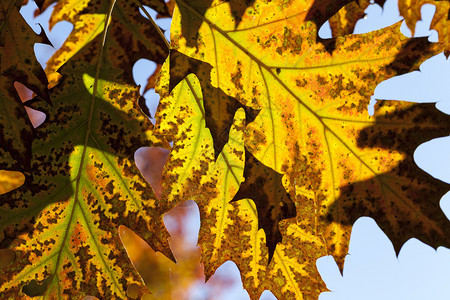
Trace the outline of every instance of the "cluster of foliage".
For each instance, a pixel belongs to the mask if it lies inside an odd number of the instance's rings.
[[[356,22],[370,3],[366,0],[177,0],[166,3],[162,0],[35,0],[41,12],[55,3],[49,26],[65,19],[75,25],[71,34],[43,71],[34,56],[34,43],[48,43],[44,34],[35,35],[18,12],[24,0],[1,0],[0,7],[1,114],[0,123],[0,246],[2,253],[14,253],[14,261],[2,267],[0,278],[0,299],[28,298],[31,282],[42,289],[44,299],[78,299],[88,294],[104,299],[126,299],[129,285],[140,285],[138,297],[149,293],[128,257],[119,236],[118,227],[123,224],[138,234],[154,249],[173,259],[162,215],[180,203],[192,198],[199,205],[201,220],[199,243],[207,278],[225,261],[233,260],[241,272],[243,284],[253,300],[268,288],[280,299],[316,299],[325,288],[315,266],[316,258],[332,254],[342,269],[352,225],[359,216],[372,216],[392,241],[397,252],[404,242],[414,236],[432,246],[450,246],[450,227],[437,202],[449,187],[416,167],[412,155],[417,146],[431,138],[449,135],[449,117],[436,111],[432,105],[379,100],[371,117],[366,110],[375,86],[385,79],[417,69],[424,60],[442,51],[449,52],[448,1],[399,1],[400,11],[411,29],[420,18],[420,7],[425,3],[434,3],[438,9],[431,26],[439,32],[440,43],[430,44],[425,38],[405,38],[400,32],[400,23],[367,34],[351,35]],[[155,88],[161,97],[154,127],[132,76],[132,65],[142,57],[160,64]],[[161,194],[156,194],[134,164],[134,151],[143,146],[171,149],[164,171]],[[172,17],[170,45],[149,15],[145,18],[138,12],[144,5],[155,9],[161,17]],[[25,105],[45,113],[46,121],[35,130],[26,114]],[[13,83],[20,82],[37,95],[22,105]],[[323,40],[318,37],[318,28],[329,19],[334,39]]]

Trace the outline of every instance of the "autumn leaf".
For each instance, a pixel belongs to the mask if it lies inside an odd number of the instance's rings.
[[[368,116],[367,107],[375,86],[385,79],[417,69],[423,60],[443,50],[447,42],[432,45],[424,39],[406,39],[399,31],[399,24],[363,35],[350,35],[369,2],[310,0],[290,1],[178,0],[166,5],[163,0],[134,1],[82,0],[38,0],[37,5],[41,11],[56,2],[50,26],[64,19],[75,25],[72,34],[48,64],[52,87],[51,102],[47,100],[45,78],[32,54],[33,43],[44,40],[30,31],[17,11],[23,1],[1,3],[0,46],[2,98],[9,111],[0,118],[0,170],[18,170],[25,178],[24,184],[8,175],[6,193],[0,195],[0,250],[2,273],[0,277],[0,298],[13,299],[40,296],[44,298],[80,298],[87,295],[108,299],[144,297],[148,290],[130,261],[119,237],[118,226],[123,224],[141,236],[151,248],[173,259],[162,220],[162,215],[187,198],[197,201],[202,218],[199,239],[207,279],[226,260],[233,260],[240,269],[244,285],[253,299],[267,289],[282,299],[316,299],[325,288],[314,264],[319,256],[332,254],[342,269],[352,224],[360,216],[372,216],[391,238],[397,251],[408,238],[416,237],[432,246],[448,245],[448,221],[436,203],[449,187],[421,170],[413,162],[413,150],[423,142],[449,133],[448,116],[438,113],[432,106],[390,101],[377,102],[374,116]],[[161,66],[159,78],[150,77],[161,97],[155,129],[138,106],[144,102],[132,78],[131,67],[139,58],[149,58]],[[148,146],[169,149],[167,139],[174,143],[164,170],[163,181],[155,193],[136,167],[133,158],[136,149]],[[34,90],[38,96],[25,104],[46,113],[48,119],[36,131],[32,130],[13,87],[15,80]],[[166,61],[169,45],[155,23],[141,16],[138,9],[144,5],[152,6],[160,16],[169,16],[174,2],[170,57]],[[317,29],[329,19],[335,39],[318,39]],[[164,257],[163,265],[173,267]]]
[[[19,187],[24,184],[25,178],[23,174],[23,173],[15,171],[0,170],[0,194],[3,194],[15,189]]]
[[[338,11],[337,13],[328,20],[329,22],[333,37],[343,36],[348,34],[352,34],[354,30],[356,23],[365,16],[365,9],[370,5],[370,1],[366,0],[360,0],[358,4],[356,1],[351,2]]]
[[[146,5],[155,9],[162,15],[169,16],[169,11],[163,0],[127,1],[121,0],[116,3],[111,20],[110,31],[110,39],[116,43],[116,52],[111,54],[110,60],[124,61],[122,66],[132,79],[131,68],[136,61],[143,57],[159,63],[163,62],[168,55],[168,49],[164,41],[165,38],[160,36],[154,22],[143,17],[139,11],[139,6]],[[67,21],[73,24],[74,28],[60,49],[57,50],[47,63],[46,72],[49,77],[50,85],[58,83],[59,76],[56,72],[61,66],[100,34],[104,27],[104,22],[110,1],[104,0],[88,0],[84,1],[72,0],[57,1],[49,23],[50,29],[57,23],[61,21]],[[46,7],[56,1],[48,1],[43,5]],[[133,33],[124,35],[124,32]]]
[[[210,81],[212,66],[206,63],[189,57],[175,50],[171,50],[170,55],[170,77],[168,80],[169,86],[165,87],[170,91],[191,73],[195,73],[199,81],[203,98],[204,120],[207,128],[210,129],[214,147],[214,155],[216,159],[227,142],[229,135],[229,131],[233,122],[235,112],[242,107],[246,112],[246,118],[248,122],[253,121],[259,111],[246,107],[234,98],[229,96],[221,90],[212,86]],[[164,94],[164,91],[158,90],[160,94]]]
[[[448,236],[448,220],[440,208],[439,203],[440,199],[449,189],[449,185],[436,179],[417,167],[413,158],[414,152],[419,145],[432,139],[448,135],[450,131],[450,116],[437,111],[434,104],[418,104],[409,102],[393,101],[379,101],[375,107],[374,123],[360,130],[356,139],[356,145],[367,153],[376,151],[383,154],[374,156],[378,163],[384,167],[390,166],[389,170],[362,181],[351,181],[351,170],[347,165],[342,168],[341,182],[349,181],[343,186],[339,199],[332,204],[324,217],[330,221],[340,218],[339,223],[351,225],[362,215],[374,218],[380,227],[390,238],[397,253],[405,242],[412,237],[417,238],[435,248],[442,245],[449,245],[443,236]]]
[[[431,4],[435,6],[436,10],[431,23],[430,29],[434,29],[438,32],[439,38],[439,42],[442,43],[445,50],[446,57],[450,56],[450,33],[449,31],[450,27],[449,18],[450,2],[446,0],[439,1],[429,0],[399,0],[398,4],[399,8],[400,15],[403,16],[408,27],[414,36],[414,34],[417,21],[421,20],[421,7],[425,4]]]
[[[35,57],[33,49],[35,43],[49,43],[42,28],[41,34],[37,35],[28,25],[20,14],[19,10],[23,1],[10,0],[0,2],[0,69],[1,73],[0,84],[0,97],[2,112],[0,115],[0,145],[6,148],[13,158],[21,163],[24,167],[30,167],[29,157],[30,157],[31,142],[35,137],[33,126],[27,116],[26,111],[14,86],[14,82],[20,82],[31,90],[45,99],[49,99],[47,88],[47,79],[44,72]]]
[[[363,0],[353,1],[355,0],[341,0],[337,1],[319,0],[314,0],[313,3],[309,3],[310,7],[304,12],[307,14],[304,20],[314,22],[316,25],[317,30],[316,35],[316,41],[323,44],[330,53],[335,49],[335,39],[322,39],[318,34],[318,30],[327,20],[329,22],[333,37],[349,34],[353,33],[354,26],[364,12],[365,8],[369,5],[369,1]]]
[[[333,52],[317,41],[317,24],[327,20],[319,16],[314,22],[308,21],[312,9],[341,8],[345,3],[321,2],[321,7],[310,1],[285,2],[281,1],[254,1],[236,18],[234,1],[226,2],[217,1],[207,5],[203,2],[178,0],[171,29],[172,52],[170,60],[181,62],[162,71],[159,91],[162,98],[157,117],[160,131],[175,141],[166,170],[163,197],[175,206],[181,198],[195,199],[199,204],[202,220],[199,242],[203,250],[205,270],[208,277],[225,259],[233,259],[241,271],[244,285],[253,299],[268,288],[281,298],[316,298],[324,288],[315,267],[316,258],[328,254],[333,255],[341,267],[348,248],[351,225],[355,218],[368,214],[376,219],[398,246],[413,235],[432,245],[447,245],[448,224],[437,206],[433,209],[423,205],[422,198],[435,203],[442,195],[446,185],[421,172],[411,158],[412,153],[394,145],[373,143],[370,147],[360,141],[360,135],[368,134],[367,140],[376,140],[386,132],[399,137],[405,130],[412,131],[429,111],[418,109],[409,114],[409,105],[397,104],[395,121],[383,122],[382,114],[388,113],[387,105],[374,116],[369,116],[367,108],[375,86],[383,80],[418,68],[421,62],[442,49],[440,45],[431,45],[424,39],[408,39],[399,32],[400,24],[366,34],[341,36],[333,40]],[[238,168],[225,164],[219,174],[233,173],[235,179],[220,181],[221,175],[214,180],[210,170],[214,170],[225,150],[217,137],[224,131],[237,144],[236,135],[227,131],[236,121],[230,120],[243,106],[257,112],[256,117],[248,115],[244,132],[245,154],[239,160]],[[448,134],[448,128],[435,118],[420,126],[435,129],[416,134],[425,140],[434,136]],[[227,102],[207,115],[206,106],[227,98]],[[198,84],[189,74],[184,81],[179,80],[190,73],[197,74]],[[413,174],[420,174],[423,184],[418,184]],[[411,146],[412,150],[420,144],[417,137]]]
[[[80,3],[72,0],[34,0],[39,8],[43,11],[45,10],[54,3],[58,3],[56,8],[54,9],[60,12],[63,12],[71,14],[83,11],[86,6],[91,6],[99,1],[95,0],[84,0]],[[148,6],[157,11],[161,17],[169,17],[170,13],[169,9],[166,4],[162,1],[156,0],[141,0],[138,2],[142,5]],[[55,24],[59,21],[55,20],[62,16],[58,13],[55,14],[50,21]],[[77,7],[76,3],[80,6]]]
[[[161,97],[160,103],[156,115],[158,121],[156,125],[156,133],[167,136],[168,141],[173,139],[174,143],[167,162],[164,168],[163,179],[163,192],[161,198],[174,206],[187,199],[191,199],[195,189],[200,185],[201,175],[205,175],[210,165],[214,160],[214,154],[211,141],[212,141],[211,132],[205,127],[205,115],[202,97],[201,87],[196,76],[189,76],[181,82],[170,92],[168,79],[169,73],[169,61],[163,65],[160,75],[160,82],[163,82],[164,86],[160,85],[157,90]]]
[[[207,102],[212,99],[204,99],[203,90],[212,95],[224,96],[216,89],[203,88],[198,79],[192,75],[177,83],[180,76],[179,62],[187,59],[174,51],[175,60],[171,57],[164,65],[159,79],[158,91],[162,97],[157,112],[157,132],[165,135],[174,142],[163,176],[163,191],[162,200],[169,202],[172,207],[180,203],[185,199],[194,199],[198,204],[202,218],[202,224],[199,235],[199,244],[203,247],[202,260],[205,265],[205,274],[208,279],[218,266],[229,260],[236,261],[236,252],[239,252],[241,262],[239,266],[245,283],[252,285],[248,293],[260,293],[265,289],[273,289],[267,284],[277,277],[265,274],[268,261],[268,251],[266,247],[266,236],[257,219],[257,208],[252,200],[241,198],[247,196],[244,189],[239,193],[239,187],[247,174],[243,172],[245,164],[255,164],[255,172],[268,171],[271,175],[274,171],[260,164],[252,158],[245,155],[243,144],[243,131],[245,123],[244,109],[238,109],[227,134],[229,138],[222,148],[216,159],[214,154],[212,129],[206,127],[208,114],[203,113]],[[305,244],[308,249],[314,247],[319,251],[323,251],[315,245],[321,239],[304,238],[305,234],[296,236],[292,243],[303,248]],[[310,272],[308,277],[317,284],[316,293],[322,286],[315,266],[305,266],[305,272]],[[218,108],[230,109],[231,98],[220,104],[216,102],[211,105],[213,112],[218,113]],[[283,286],[284,291],[299,289],[293,278]],[[274,274],[281,273],[291,275],[291,271],[279,265]],[[200,74],[205,75],[206,66],[191,62],[193,67],[199,67]],[[175,81],[168,79],[169,71],[173,69]],[[274,260],[279,261],[282,255],[280,250],[275,256]],[[303,267],[294,261],[293,267]],[[224,113],[225,119],[230,115]],[[232,201],[237,196],[238,201]],[[308,257],[312,254],[305,252]],[[319,252],[314,252],[313,257]],[[174,83],[178,84],[171,88]],[[173,61],[177,62],[172,66]],[[276,238],[280,236],[272,235]]]
[[[116,49],[115,39],[109,39],[105,26],[101,37],[94,40],[60,69],[62,80],[51,92],[52,105],[37,97],[26,104],[47,114],[47,119],[36,131],[39,138],[32,142],[31,170],[21,170],[25,176],[25,185],[0,197],[0,248],[7,248],[15,252],[15,261],[2,270],[0,277],[0,299],[14,299],[35,293],[34,288],[44,288],[43,299],[65,298],[78,299],[88,294],[102,299],[124,299],[129,285],[139,285],[142,293],[146,290],[140,277],[129,260],[119,237],[118,226],[122,224],[136,232],[155,250],[172,257],[167,240],[169,236],[163,224],[162,214],[167,210],[157,202],[156,196],[135,165],[133,157],[136,150],[142,146],[170,147],[165,140],[151,134],[152,124],[138,108],[139,88],[130,82],[129,77],[120,67],[124,61],[113,60]],[[0,168],[8,170],[18,166],[5,151],[0,149]],[[123,32],[124,39],[130,33]],[[113,2],[110,11],[115,9]],[[109,19],[110,12],[104,18]]]
[[[248,218],[242,220],[238,218],[247,215],[254,217],[256,210],[251,200],[229,203],[238,190],[243,178],[244,156],[243,131],[245,123],[245,113],[242,108],[237,110],[229,130],[230,136],[215,159],[213,144],[213,138],[210,131],[206,126],[205,102],[201,84],[198,78],[191,74],[171,88],[169,74],[173,61],[171,57],[163,66],[159,80],[158,91],[161,96],[160,104],[157,111],[157,132],[165,135],[175,141],[164,170],[162,200],[168,202],[171,206],[175,206],[186,199],[192,199],[196,201],[199,207],[203,223],[201,229],[200,238],[211,238],[214,243],[207,245],[209,249],[203,251],[202,258],[204,262],[213,261],[220,265],[233,257],[233,247],[248,247],[259,240],[254,240],[252,235],[248,234],[243,230],[258,231],[257,223]],[[204,269],[208,279],[214,273],[215,269]],[[257,264],[257,258],[249,262],[249,267]],[[211,268],[211,264],[207,263],[204,268]],[[184,58],[175,54],[179,60]],[[239,244],[235,241],[239,235]],[[248,235],[249,241],[244,238]],[[173,67],[178,68],[176,63]]]

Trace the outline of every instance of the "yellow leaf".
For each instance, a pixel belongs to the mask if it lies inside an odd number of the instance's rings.
[[[211,135],[209,130],[205,126],[205,114],[200,84],[195,76],[189,76],[179,84],[169,93],[168,77],[169,67],[168,60],[163,66],[160,75],[161,78],[167,78],[167,85],[158,88],[161,98],[156,115],[161,117],[164,121],[156,123],[156,131],[160,134],[167,135],[169,140],[175,141],[164,169],[163,178],[163,190],[162,199],[169,204],[175,206],[183,201],[187,199],[192,199],[196,189],[201,184],[202,176],[206,175],[210,165],[214,160]]]
[[[118,0],[112,13],[109,43],[114,43],[117,52],[112,52],[108,60],[120,62],[126,59],[131,63],[123,65],[132,79],[131,70],[134,63],[141,58],[146,58],[161,64],[166,57],[168,50],[164,40],[162,40],[152,22],[146,19],[140,14],[138,5],[133,1]],[[109,1],[103,0],[64,0],[58,2],[53,11],[50,21],[50,29],[59,21],[67,21],[73,24],[74,28],[62,46],[48,61],[46,71],[51,87],[59,81],[60,77],[57,72],[60,67],[94,39],[103,31],[105,16],[108,12]],[[162,14],[168,14],[167,8],[163,0],[149,0],[142,3],[157,8]]]
[[[358,2],[354,1],[349,3],[340,10],[332,17],[329,20],[329,22],[333,37],[343,36],[348,34],[352,34],[355,26],[358,20],[362,19],[365,15],[365,9],[370,5],[370,1],[366,0],[359,0]]]
[[[103,31],[104,25],[105,15],[101,14],[91,14],[89,15],[83,15],[78,18],[74,25],[74,28],[72,32],[66,40],[62,47],[56,51],[47,63],[46,71],[49,82],[49,86],[50,88],[56,85],[60,79],[60,74],[55,72],[68,60],[85,46],[99,35]]]
[[[25,182],[25,178],[23,174],[23,173],[15,171],[0,170],[0,194],[3,194],[15,189],[21,186]]]
[[[398,4],[400,13],[405,19],[405,21],[414,36],[414,34],[417,21],[421,20],[421,7],[425,4],[431,4],[435,6],[436,10],[431,23],[430,29],[434,29],[438,32],[439,38],[439,42],[443,44],[443,47],[445,51],[445,55],[448,57],[450,53],[450,25],[449,18],[450,2],[446,0],[441,1],[427,0],[399,0]]]
[[[189,198],[198,201],[202,217],[199,241],[205,257],[205,271],[208,277],[226,259],[233,259],[241,270],[244,284],[252,298],[257,298],[265,288],[270,288],[279,298],[315,299],[324,287],[315,268],[315,260],[322,255],[333,254],[341,268],[347,251],[351,225],[360,216],[372,216],[392,239],[397,251],[407,239],[414,236],[433,246],[448,244],[447,220],[436,203],[448,187],[418,169],[412,160],[413,149],[425,140],[448,133],[448,121],[428,106],[386,102],[378,104],[375,116],[369,116],[367,108],[375,86],[384,79],[416,69],[423,60],[440,51],[440,46],[433,46],[424,39],[408,39],[399,32],[400,24],[366,34],[340,36],[335,39],[333,52],[317,41],[317,25],[323,16],[311,20],[310,12],[338,8],[343,5],[324,1],[318,7],[314,1],[251,1],[248,6],[239,1],[211,2],[178,0],[174,13],[171,34],[172,48],[170,64],[160,78],[161,107],[157,119],[174,141],[174,149],[166,170],[167,199]],[[233,188],[233,192],[223,193],[219,178],[231,167],[224,165],[215,178],[211,172],[220,161],[226,138],[233,137],[229,130],[236,122],[233,117],[245,108],[247,121],[244,132],[244,178],[225,182]],[[188,84],[193,76],[193,72],[199,80],[198,84]],[[239,228],[231,234],[222,228]],[[254,210],[248,203],[248,199],[254,200]],[[433,205],[427,204],[432,194]]]

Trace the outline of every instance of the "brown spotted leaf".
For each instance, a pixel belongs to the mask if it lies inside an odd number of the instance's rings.
[[[442,211],[439,204],[440,199],[449,189],[448,184],[437,180],[422,170],[418,168],[413,159],[414,152],[419,145],[432,139],[449,135],[450,131],[450,116],[442,113],[435,109],[435,104],[417,104],[409,102],[391,101],[380,101],[375,106],[374,123],[361,129],[356,136],[356,146],[369,155],[375,151],[381,154],[373,155],[369,165],[380,164],[379,170],[390,166],[385,172],[376,171],[376,176],[362,180],[353,180],[355,173],[349,165],[343,166],[342,161],[337,163],[342,164],[341,193],[338,198],[328,209],[327,213],[321,217],[331,221],[339,220],[340,224],[351,226],[361,216],[369,216],[375,219],[382,230],[390,237],[395,249],[398,253],[402,245],[409,239],[415,237],[435,248],[442,245],[448,246],[450,242],[444,237],[449,235],[448,220]],[[360,170],[365,169],[361,164]]]
[[[20,82],[37,94],[48,100],[47,79],[43,70],[35,57],[33,48],[35,43],[49,43],[42,29],[39,36],[30,28],[19,12],[21,6],[23,1],[13,0],[5,0],[0,2],[0,70],[1,74],[0,81],[0,105],[2,109],[0,113],[0,147],[5,147],[15,160],[19,161],[24,167],[30,167],[29,161],[31,156],[31,143],[35,136],[34,129],[28,117],[24,106],[14,86],[14,82]]]
[[[236,100],[230,97],[223,97],[223,91],[214,88],[204,82],[212,67],[198,61],[187,62],[185,56],[172,51],[171,58],[164,64],[159,80],[158,91],[161,96],[160,105],[156,114],[158,131],[174,141],[173,147],[165,167],[163,182],[164,189],[162,199],[174,206],[187,199],[194,199],[199,207],[202,220],[199,236],[199,243],[203,249],[202,257],[205,265],[205,273],[208,277],[212,275],[217,267],[228,260],[237,261],[244,283],[253,297],[268,289],[273,290],[279,288],[277,274],[282,273],[291,279],[283,283],[283,294],[300,295],[299,286],[305,281],[300,275],[310,279],[308,284],[313,284],[313,294],[324,288],[314,265],[299,264],[297,258],[287,258],[290,252],[282,248],[275,252],[271,265],[275,264],[271,273],[267,272],[268,257],[270,249],[266,246],[266,234],[258,222],[258,211],[279,213],[280,220],[287,216],[292,217],[292,205],[285,191],[281,190],[280,174],[261,164],[251,156],[246,156],[243,145],[244,111],[235,104]],[[252,195],[247,187],[261,172],[274,176],[263,178],[273,182],[272,187],[278,189],[274,192],[269,185],[264,188],[270,194],[278,194],[286,197],[287,213],[277,207],[270,206],[275,204],[261,193],[259,209],[251,199],[241,199]],[[316,257],[317,253],[325,255],[323,240],[308,235],[300,228],[289,226],[291,236],[288,243],[298,249],[316,249],[312,253],[302,250],[302,257]],[[224,125],[234,108],[236,115],[224,136],[228,139],[223,143],[222,138],[214,140],[212,133],[222,132],[223,125],[208,127],[208,117],[213,125],[215,120]],[[275,222],[268,220],[265,227],[270,237],[276,239],[280,237]],[[193,74],[180,81],[179,79],[190,71],[198,70],[202,79],[197,79]],[[211,106],[213,114],[222,114],[214,117],[204,113],[207,104]],[[219,149],[212,145],[217,141],[222,146],[218,155],[214,155]],[[242,173],[245,165],[253,168],[246,174]],[[239,185],[244,179],[242,190],[238,196]],[[174,76],[168,79],[170,69]],[[293,269],[285,268],[289,264]],[[219,109],[227,109],[227,113]],[[272,240],[271,245],[276,246]]]
[[[317,28],[319,28],[328,20],[334,15],[339,12],[341,8],[348,4],[357,1],[351,0],[339,0],[335,1],[323,0],[316,0],[312,1],[302,1],[306,4],[310,6],[305,10],[306,14],[305,20],[314,22]]]
[[[163,187],[162,199],[172,205],[173,207],[187,199],[191,199],[214,160],[214,153],[211,134],[205,125],[205,114],[201,88],[197,77],[193,75],[188,76],[169,92],[169,59],[163,66],[160,75],[158,90],[161,98],[156,115],[157,120],[156,133],[166,135],[168,140],[172,140],[174,143],[164,170],[162,183]]]
[[[163,38],[159,35],[154,23],[142,16],[139,11],[139,4],[150,6],[162,15],[169,16],[169,11],[163,0],[149,0],[143,1],[117,0],[111,19],[110,32],[110,38],[116,42],[116,51],[111,53],[110,60],[123,61],[121,67],[132,80],[132,65],[141,58],[145,58],[161,64],[168,55],[168,49]],[[59,0],[56,5],[50,19],[50,28],[60,21],[67,21],[73,24],[74,28],[60,49],[57,50],[47,63],[46,71],[51,85],[56,84],[59,78],[57,71],[61,66],[101,33],[104,26],[105,14],[107,14],[110,0]]]
[[[88,294],[101,299],[125,299],[128,285],[136,284],[145,290],[142,280],[130,262],[119,238],[118,227],[122,224],[136,232],[154,249],[172,257],[167,241],[168,235],[163,225],[162,214],[168,210],[157,202],[155,194],[134,163],[134,152],[140,147],[146,146],[169,147],[165,141],[151,134],[152,124],[138,107],[139,89],[120,68],[125,61],[112,60],[116,49],[116,40],[108,35],[104,26],[104,41],[98,37],[61,68],[62,80],[51,92],[52,106],[39,98],[26,102],[31,107],[45,112],[48,118],[36,131],[39,138],[34,140],[32,147],[31,170],[21,170],[25,177],[25,184],[19,188],[0,196],[0,248],[7,248],[15,252],[15,261],[2,270],[0,277],[0,299],[14,299],[25,297],[23,292],[33,290],[33,285],[44,287],[43,299],[80,299]],[[5,169],[17,169],[17,164],[0,148],[0,168]]]
[[[305,20],[308,21],[314,22],[317,28],[316,39],[326,47],[327,51],[332,52],[335,47],[335,39],[323,39],[318,36],[318,29],[327,21],[329,21],[333,37],[337,37],[341,34],[345,33],[349,34],[353,32],[352,28],[356,22],[353,18],[349,19],[347,17],[358,17],[361,13],[360,7],[362,7],[369,1],[363,0],[356,1],[352,0],[339,0],[335,1],[323,0],[316,0],[312,1],[303,1],[308,2],[306,5],[311,7],[305,10],[306,14]],[[356,10],[349,11],[344,7],[354,7]],[[347,15],[347,11],[350,13]],[[362,4],[361,6],[357,4]]]
[[[450,2],[446,0],[399,0],[398,4],[399,8],[400,15],[404,17],[406,23],[414,36],[415,28],[417,21],[421,20],[421,7],[425,4],[431,4],[435,6],[436,10],[431,23],[430,29],[435,29],[438,33],[439,38],[439,42],[442,43],[445,50],[445,55],[448,57],[450,54],[450,22],[449,20]]]
[[[247,121],[252,121],[257,114],[256,110],[246,107],[234,98],[229,96],[221,90],[213,86],[210,81],[212,66],[202,61],[194,59],[172,49],[170,56],[170,70],[169,89],[170,91],[190,73],[195,73],[201,85],[201,92],[203,96],[203,102],[205,113],[204,117],[206,126],[211,132],[211,135],[214,142],[214,154],[216,159],[229,139],[229,131],[233,122],[235,112],[242,107],[246,112],[246,117]]]
[[[203,210],[199,241],[202,246],[206,273],[210,276],[225,258],[232,258],[241,271],[243,282],[252,298],[257,298],[264,289],[269,289],[281,298],[316,298],[324,287],[315,268],[315,259],[326,254],[333,254],[341,267],[348,248],[351,224],[357,216],[372,215],[398,246],[413,235],[434,246],[448,244],[447,222],[438,206],[428,207],[423,201],[437,202],[446,186],[423,172],[413,163],[410,152],[393,144],[373,143],[369,146],[358,140],[361,135],[368,134],[367,140],[375,140],[385,133],[400,138],[403,131],[419,127],[428,128],[427,134],[418,131],[417,136],[425,139],[449,133],[445,123],[423,118],[429,112],[419,109],[410,114],[408,104],[399,104],[396,122],[383,121],[382,115],[387,113],[386,106],[374,116],[369,116],[367,108],[375,86],[384,79],[416,69],[423,60],[441,51],[441,46],[429,44],[425,39],[408,39],[399,32],[400,24],[362,35],[347,35],[333,39],[334,49],[331,53],[323,44],[316,42],[317,30],[316,24],[326,20],[348,1],[256,1],[248,6],[238,23],[233,12],[234,1],[213,1],[209,10],[195,1],[178,0],[171,29],[172,48],[189,59],[175,60],[183,65],[169,66],[160,80],[161,108],[158,118],[165,128],[161,133],[171,135],[176,150],[166,170],[166,198],[178,203],[181,198],[194,199],[208,208],[208,199],[222,199],[220,208]],[[259,112],[247,118],[244,137],[246,153],[243,175],[245,180],[236,191],[224,193],[212,188],[218,185],[216,181],[210,181],[208,175],[221,156],[211,156],[214,150],[224,148],[216,135],[232,123],[229,116],[238,111],[242,104]],[[220,103],[221,93],[230,99],[230,103],[206,114],[207,103]],[[183,82],[180,78],[190,73],[196,74],[200,82],[193,89],[189,84],[191,74]],[[310,21],[315,11],[325,11],[325,15]],[[223,230],[223,224],[234,224],[234,230]],[[189,24],[199,24],[198,30],[189,31]],[[412,139],[412,149],[420,144],[419,139]],[[184,98],[180,87],[193,95]],[[215,89],[215,93],[208,93],[208,84]],[[239,183],[240,174],[236,179],[227,183]],[[295,204],[294,213],[287,198]],[[180,84],[173,90],[172,80]],[[249,197],[255,205],[247,205]],[[418,184],[416,174],[422,174]],[[219,251],[223,258],[214,257]],[[192,119],[194,108],[196,120]]]
[[[245,127],[245,111],[241,108],[237,108],[227,135],[229,136],[216,156],[211,131],[207,126],[207,116],[204,112],[206,105],[208,91],[204,96],[201,81],[193,74],[187,76],[184,80],[178,81],[181,74],[177,64],[168,67],[174,61],[180,63],[184,58],[173,52],[176,58],[171,58],[163,66],[159,80],[158,91],[161,96],[160,105],[156,114],[158,131],[174,141],[173,147],[166,164],[163,176],[164,189],[162,199],[174,206],[189,198],[197,201],[202,219],[202,225],[200,229],[199,242],[203,247],[202,258],[205,264],[205,273],[209,278],[214,272],[216,266],[236,257],[235,251],[240,251],[246,261],[239,267],[252,283],[258,284],[257,272],[268,262],[264,231],[258,228],[256,207],[250,199],[234,202],[230,202],[238,191],[240,184],[243,180],[244,158],[243,132]],[[174,81],[168,78],[170,69],[175,72]],[[253,250],[254,245],[258,245],[258,255],[254,255]],[[171,81],[178,84],[169,89]],[[207,69],[204,65],[199,70],[203,71]]]
[[[358,20],[362,19],[365,15],[365,10],[370,4],[370,0],[360,0],[359,3],[355,1],[350,3],[346,5],[341,9],[333,16],[329,20],[330,28],[332,32],[332,37],[337,37],[342,36],[353,33],[355,26]]]

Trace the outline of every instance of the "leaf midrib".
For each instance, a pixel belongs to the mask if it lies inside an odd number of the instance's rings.
[[[300,104],[304,107],[321,123],[323,127],[334,135],[345,147],[349,149],[354,156],[358,158],[372,173],[378,175],[375,170],[374,170],[362,160],[358,156],[340,137],[323,122],[322,117],[313,110],[305,103],[295,95],[295,93],[271,70],[273,69],[260,61],[257,57],[252,54],[244,47],[238,43],[233,39],[225,32],[213,23],[206,18],[200,14],[194,9],[186,4],[185,0],[176,0],[180,3],[195,14],[199,18],[208,24],[212,28],[218,32],[253,60],[260,68],[264,68],[290,95]],[[358,62],[361,62],[361,60],[357,60],[355,61],[347,62],[347,64]],[[345,63],[341,64],[344,65]]]
[[[81,207],[79,198],[80,184],[82,177],[82,172],[86,154],[88,142],[89,140],[93,118],[94,106],[97,95],[97,90],[102,62],[104,47],[106,41],[107,31],[115,4],[117,0],[111,0],[108,14],[106,14],[100,50],[94,79],[93,90],[91,98],[87,122],[87,126],[85,138],[83,146],[83,151],[80,159],[80,163],[75,181],[76,181],[74,200],[74,204],[69,217],[68,224],[68,228],[71,224],[76,211],[75,206]],[[69,235],[69,230],[66,230],[63,238],[62,245],[58,252],[57,260],[55,266],[55,270],[51,276],[49,287],[57,275],[64,246]],[[116,286],[119,286],[114,276],[110,279],[113,279]],[[43,295],[44,299],[49,290],[48,288]],[[87,226],[89,231],[91,230],[89,226]],[[102,260],[104,260],[102,255],[100,255]]]
[[[345,146],[356,159],[376,176],[380,175],[369,165],[362,159],[357,154],[347,143],[323,121],[323,117],[318,114],[298,97],[273,71],[273,67],[270,67],[261,61],[244,47],[227,34],[229,33],[223,30],[213,23],[190,6],[183,0],[177,0],[177,2],[185,7],[201,20],[209,25],[209,27],[218,32],[246,55],[260,67],[266,70],[290,95],[301,105],[305,108],[322,124],[324,131],[330,133],[344,146]],[[302,68],[293,67],[290,69],[305,70],[318,69],[335,66],[340,66],[357,63],[369,63],[384,60],[393,56],[387,56],[377,59],[372,59],[364,60],[358,59],[330,65],[308,67]],[[404,199],[396,193],[395,194],[401,202],[408,207],[411,207],[407,200]],[[380,179],[380,183],[391,191],[394,190]],[[418,215],[424,215],[414,207],[410,208]],[[434,225],[427,217],[424,218],[429,224]],[[284,67],[283,69],[287,69],[289,68]],[[285,19],[281,19],[280,21]]]

